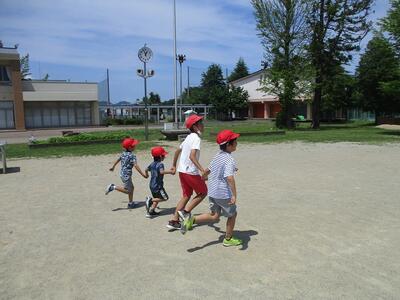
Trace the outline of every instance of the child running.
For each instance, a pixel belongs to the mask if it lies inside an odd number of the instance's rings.
[[[201,138],[200,137],[204,129],[204,125],[202,121],[203,117],[196,115],[191,115],[186,121],[186,126],[191,132],[185,139],[175,153],[172,168],[173,174],[175,174],[177,161],[180,155],[178,169],[182,192],[182,197],[178,203],[173,217],[167,225],[167,228],[172,229],[182,229],[181,224],[186,220],[190,219],[191,211],[207,196],[207,187],[202,177],[204,173],[204,169],[199,162]],[[196,195],[190,203],[189,201],[193,193],[195,190]],[[179,220],[181,217],[181,223]]]
[[[139,141],[131,138],[127,138],[122,141],[122,146],[124,150],[120,156],[109,170],[114,171],[115,166],[120,162],[121,164],[120,177],[123,183],[123,186],[117,186],[113,184],[108,185],[105,192],[106,195],[112,191],[116,190],[123,193],[128,194],[129,201],[127,208],[131,209],[136,205],[133,201],[133,197],[134,187],[132,181],[132,172],[133,166],[144,178],[148,178],[147,174],[143,173],[137,162],[136,154],[132,153]]]
[[[227,217],[226,232],[223,242],[223,246],[237,246],[242,244],[241,240],[232,236],[237,214],[236,209],[237,193],[234,175],[237,169],[235,161],[231,154],[236,150],[237,144],[237,139],[240,135],[229,130],[222,130],[217,136],[217,143],[220,147],[220,151],[211,162],[204,175],[205,177],[209,175],[208,184],[209,189],[208,193],[210,205],[210,213],[193,216],[184,221],[182,234],[191,229],[193,224],[199,224],[209,222],[219,222],[219,218],[221,214]]]
[[[165,174],[174,174],[173,169],[165,170],[163,162],[162,162],[167,154],[168,154],[163,147],[154,147],[151,151],[154,161],[149,165],[145,171],[146,176],[148,177],[148,172],[152,173],[151,174],[150,185],[149,183],[151,193],[153,198],[149,197],[146,197],[146,217],[149,218],[159,215],[159,212],[154,211],[160,202],[165,201],[169,199],[167,194],[164,188],[163,178]]]

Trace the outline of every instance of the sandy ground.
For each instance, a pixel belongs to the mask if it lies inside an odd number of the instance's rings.
[[[243,248],[226,248],[221,245],[225,221],[213,226],[200,226],[183,236],[178,232],[168,232],[165,226],[180,193],[178,177],[166,176],[166,188],[172,200],[162,205],[162,216],[154,219],[146,219],[144,206],[130,210],[125,209],[128,197],[116,192],[104,196],[104,187],[111,182],[119,182],[118,174],[107,171],[113,160],[114,155],[74,158],[19,160],[10,160],[9,167],[21,167],[20,173],[0,175],[0,299],[172,299],[176,298],[203,299],[400,299],[400,144],[378,146],[343,143],[331,144],[310,144],[294,143],[273,145],[239,145],[238,151],[234,153],[239,169],[237,176],[239,212],[235,234],[244,240]],[[142,201],[148,192],[148,182],[134,174],[136,200]],[[209,162],[216,149],[214,145],[204,144],[201,156],[201,162]],[[151,161],[148,153],[138,153],[140,165],[144,167]],[[198,213],[208,211],[206,201],[194,210]],[[170,166],[172,154],[165,162]]]

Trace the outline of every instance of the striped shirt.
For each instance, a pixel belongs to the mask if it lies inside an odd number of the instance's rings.
[[[236,164],[234,159],[232,155],[228,152],[220,151],[212,160],[209,167],[210,173],[208,180],[208,196],[213,198],[220,199],[230,199],[232,196],[232,192],[228,184],[227,177],[229,176],[233,176],[236,170]]]

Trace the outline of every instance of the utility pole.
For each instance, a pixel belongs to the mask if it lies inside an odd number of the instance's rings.
[[[174,4],[173,9],[174,9],[173,16],[173,23],[174,29],[173,27],[174,37],[174,52],[173,56],[174,62],[174,87],[175,113],[175,123],[178,129],[179,127],[178,118],[177,99],[177,63],[176,56],[177,58],[176,41],[176,0],[174,0]]]
[[[187,96],[189,99],[190,95],[190,82],[189,77],[190,79],[189,75],[190,76],[189,66],[187,66]]]
[[[178,63],[179,61],[180,69],[180,98],[179,121],[181,124],[182,120],[182,65],[185,60],[186,60],[186,56],[182,54],[179,54],[177,57]]]

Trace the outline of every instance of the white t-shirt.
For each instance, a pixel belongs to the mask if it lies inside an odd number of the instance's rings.
[[[192,175],[198,175],[200,174],[198,169],[193,163],[190,159],[190,154],[192,149],[195,149],[200,150],[200,146],[201,140],[197,133],[190,133],[185,139],[180,146],[180,149],[182,149],[178,166],[178,172],[185,173]],[[200,151],[196,151],[196,156],[198,161],[200,156]]]

